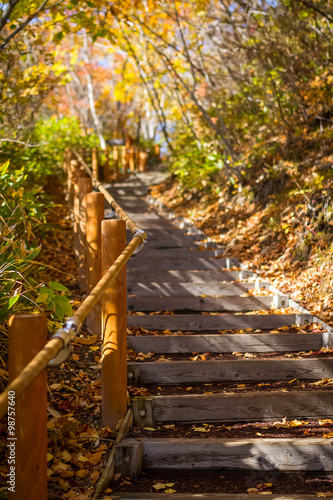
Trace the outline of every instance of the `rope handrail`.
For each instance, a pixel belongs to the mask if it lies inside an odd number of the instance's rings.
[[[131,240],[123,251],[85,299],[84,300],[74,315],[66,321],[64,327],[57,331],[42,349],[21,372],[7,387],[0,396],[0,419],[6,414],[7,409],[8,395],[10,391],[14,391],[18,398],[33,381],[48,365],[53,366],[59,366],[55,363],[52,365],[52,360],[55,360],[61,351],[71,346],[79,332],[83,322],[129,259],[144,242],[147,236],[145,232],[137,226],[134,222],[92,174],[89,168],[79,154],[74,152],[84,167],[92,178],[94,184],[105,197],[112,207],[125,222],[134,234]],[[70,351],[67,352],[66,360]]]

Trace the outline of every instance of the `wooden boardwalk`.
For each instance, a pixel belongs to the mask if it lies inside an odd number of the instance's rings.
[[[293,329],[292,325],[307,325],[313,322],[312,315],[295,311],[279,314],[278,308],[288,307],[288,298],[282,294],[269,293],[264,296],[254,294],[256,290],[271,288],[268,282],[251,279],[253,273],[242,269],[237,259],[228,259],[223,253],[223,249],[212,246],[202,251],[202,235],[190,234],[178,227],[167,217],[148,205],[144,197],[151,179],[148,173],[114,185],[111,192],[129,214],[149,235],[143,251],[128,263],[127,281],[128,293],[128,326],[132,332],[128,337],[128,349],[145,354],[152,353],[162,356],[155,361],[145,360],[128,362],[128,383],[132,386],[143,386],[148,389],[157,385],[166,388],[176,385],[232,383],[243,384],[269,384],[274,381],[289,382],[293,380],[310,381],[333,378],[333,357],[304,356],[300,357],[285,357],[289,353],[317,351],[322,347],[322,333]],[[116,469],[125,476],[138,477],[142,471],[219,470],[300,472],[309,471],[333,471],[333,439],[307,436],[294,438],[266,438],[255,436],[245,439],[173,437],[172,430],[167,438],[154,438],[153,433],[144,437],[124,439],[116,448]],[[132,398],[135,426],[152,428],[158,424],[196,423],[261,422],[283,419],[329,419],[333,417],[332,391],[314,386],[314,390],[281,391],[268,389],[264,392],[246,390],[234,393],[217,392],[213,394],[190,394],[185,391],[171,395],[167,390],[157,394]],[[250,495],[203,495],[199,499],[246,500]],[[311,499],[317,497],[309,495],[271,495],[271,499]],[[122,494],[118,498],[156,499],[154,494]],[[216,358],[194,360],[189,357],[206,353],[216,354]],[[200,496],[182,494],[172,498],[194,499]],[[279,353],[280,356],[264,357],[268,353]],[[167,361],[163,359],[166,355],[177,356]]]

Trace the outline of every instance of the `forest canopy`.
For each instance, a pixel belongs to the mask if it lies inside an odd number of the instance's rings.
[[[223,168],[231,182],[242,182],[244,163],[241,159],[244,148],[256,147],[269,139],[274,153],[274,138],[282,134],[289,140],[302,136],[305,127],[325,131],[331,124],[332,90],[332,26],[333,18],[331,1],[250,0],[246,1],[138,1],[117,3],[80,1],[40,1],[15,0],[3,5],[0,12],[1,94],[1,141],[6,153],[8,146],[6,139],[32,143],[37,122],[50,119],[77,118],[83,136],[96,133],[103,148],[107,139],[120,136],[127,130],[139,140],[157,139],[168,146],[169,152],[187,149],[205,157],[211,153],[207,169]]]

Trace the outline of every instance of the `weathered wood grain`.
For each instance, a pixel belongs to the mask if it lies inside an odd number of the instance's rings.
[[[183,493],[172,493],[172,499],[177,500],[253,500],[253,494],[238,494],[216,493],[201,493],[197,494]],[[120,492],[112,495],[114,499],[125,500],[161,500],[161,493],[142,493]],[[294,494],[273,494],[269,496],[270,500],[318,500],[318,495]],[[109,497],[104,499],[109,500]]]
[[[128,376],[131,384],[147,384],[151,383],[164,384],[198,383],[213,382],[248,382],[290,380],[296,378],[302,380],[312,380],[332,377],[333,369],[333,358],[301,358],[299,359],[249,359],[198,361],[182,361],[156,362],[128,363]],[[132,372],[134,377],[129,377]]]
[[[205,353],[205,352],[216,353],[247,352],[290,352],[304,350],[313,350],[320,349],[322,344],[322,335],[319,333],[304,334],[290,333],[285,332],[277,334],[221,334],[189,335],[173,335],[170,337],[167,335],[150,336],[128,335],[128,349],[144,353],[152,352],[168,354],[177,353],[190,353],[194,352]]]
[[[153,258],[145,259],[143,255],[141,259],[133,259],[128,262],[128,269],[145,270],[149,271],[158,270],[205,270],[203,269],[212,270],[221,270],[227,267],[227,259],[223,258],[209,258],[205,259],[201,258],[190,258],[186,257],[182,258],[171,258],[167,259]],[[239,263],[238,259],[233,258],[229,259],[231,266],[240,264]]]
[[[198,236],[190,235],[186,234],[184,231],[180,231],[168,230],[160,231],[153,229],[147,231],[148,238],[147,243],[158,246],[162,243],[169,242],[167,241],[177,242],[179,246],[185,245],[189,245],[193,246],[196,242],[200,241]]]
[[[286,417],[291,420],[298,419],[332,418],[332,393],[327,391],[282,392],[265,392],[226,394],[186,395],[150,396],[149,406],[152,410],[152,419],[157,422],[227,422],[248,421],[270,421]],[[134,425],[146,425],[143,420],[140,424],[141,416],[134,413]]]
[[[169,329],[173,331],[183,330],[188,331],[207,331],[232,330],[250,328],[265,330],[272,329],[284,326],[289,326],[299,323],[312,322],[312,315],[300,314],[278,315],[280,314],[264,315],[254,315],[246,314],[242,315],[228,314],[204,315],[178,315],[129,315],[127,319],[128,326],[140,326],[147,329],[158,330],[162,330]]]
[[[165,296],[141,297],[129,296],[127,302],[128,306],[128,310],[141,311],[166,311],[170,310],[177,311],[185,310],[202,311],[233,311],[237,312],[244,311],[267,310],[271,309],[273,305],[273,296],[261,297],[257,297],[251,296],[247,297],[243,297],[235,295],[226,297],[222,296],[213,297],[213,296],[198,297],[192,296],[174,296],[169,297]]]
[[[213,282],[204,284],[187,282],[171,283],[165,282],[145,283],[129,283],[127,289],[129,295],[144,296],[185,296],[194,295],[198,296],[207,295],[219,295],[226,296],[243,294],[255,288],[255,282],[231,283]],[[263,283],[262,289],[263,288],[269,289],[269,283],[260,282]]]
[[[211,250],[198,250],[197,248],[189,247],[170,248],[169,250],[158,250],[151,247],[145,247],[142,257],[147,259],[148,258],[157,258],[161,259],[170,258],[209,258],[216,257],[222,254],[224,251],[223,249]]]
[[[142,438],[138,441],[143,444],[143,470],[236,470],[297,471],[333,471],[333,439],[304,439],[300,438],[292,439],[285,438],[255,439],[176,439]],[[138,440],[129,438],[122,441],[122,446],[137,446]]]
[[[115,447],[115,470],[121,473],[124,477],[137,478],[141,474],[142,470],[142,460],[143,456],[142,443],[138,442],[129,447],[125,445],[123,445],[124,441],[118,442]]]
[[[176,270],[166,271],[155,270],[143,271],[127,268],[128,283],[142,283],[161,282],[174,283],[178,281],[183,282],[202,283],[221,282],[225,281],[230,282],[240,279],[246,279],[252,277],[253,273],[250,271],[212,270],[191,270],[186,271]]]

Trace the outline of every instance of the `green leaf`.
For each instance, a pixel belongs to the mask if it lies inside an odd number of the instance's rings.
[[[60,320],[62,320],[65,315],[65,314],[61,306],[61,304],[57,303],[55,306],[55,313],[56,317]]]
[[[48,300],[49,296],[49,294],[47,293],[43,293],[39,295],[35,301],[37,303],[44,303]]]
[[[64,313],[65,315],[70,316],[73,314],[73,310],[71,305],[68,300],[68,302],[67,303],[63,302],[58,302],[57,305],[59,305]]]
[[[8,312],[14,305],[19,299],[21,295],[17,294],[9,299],[7,303],[0,309],[0,319],[4,318]]]
[[[61,31],[60,31],[54,35],[53,40],[55,43],[59,43],[64,37],[65,33]]]
[[[67,288],[63,285],[57,282],[50,281],[48,286],[54,290],[59,291],[68,291],[68,288]]]
[[[12,308],[16,303],[19,300],[20,296],[19,294],[18,294],[14,296],[9,299],[8,304],[8,310]]]

